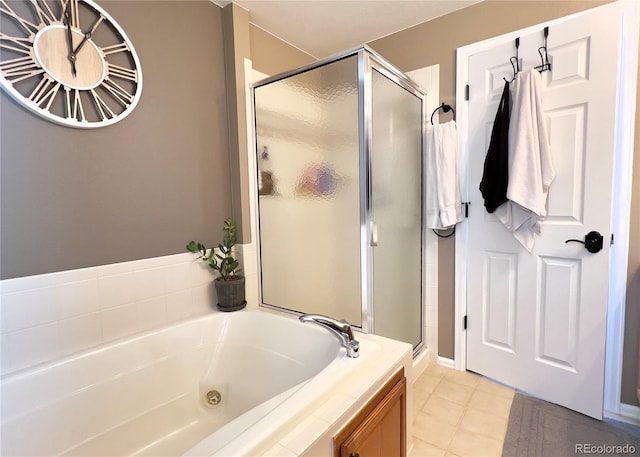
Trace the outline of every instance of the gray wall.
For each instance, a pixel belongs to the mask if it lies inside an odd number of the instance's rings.
[[[143,73],[143,91],[140,103],[131,115],[115,125],[88,131],[58,126],[39,118],[18,105],[3,92],[0,96],[0,227],[1,237],[0,276],[4,279],[184,252],[186,242],[195,239],[211,243],[220,239],[223,219],[230,214],[230,184],[221,9],[209,1],[99,1],[101,5],[119,22],[132,40],[141,61]]]

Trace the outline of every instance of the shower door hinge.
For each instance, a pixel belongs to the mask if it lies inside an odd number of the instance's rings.
[[[467,318],[466,314],[463,318],[463,329],[466,330],[467,328]]]
[[[470,86],[467,84],[465,87],[465,101],[468,101],[469,99]]]

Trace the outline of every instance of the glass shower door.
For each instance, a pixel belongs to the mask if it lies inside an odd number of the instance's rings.
[[[375,334],[411,343],[415,348],[422,342],[422,239],[422,128],[423,116],[422,99],[373,68],[371,84],[371,177],[372,261],[373,279],[372,283],[374,327]]]
[[[360,217],[358,56],[354,55],[254,88],[257,144],[259,224],[262,300],[264,304],[303,313],[319,313],[346,320],[359,328],[362,324],[361,301],[361,244]]]

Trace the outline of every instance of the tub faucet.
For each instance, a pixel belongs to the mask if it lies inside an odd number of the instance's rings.
[[[345,347],[347,352],[347,357],[356,358],[359,356],[359,342],[354,338],[352,330],[349,324],[344,320],[339,321],[324,315],[314,314],[306,314],[299,317],[299,320],[303,322],[311,322],[319,325],[330,331],[339,338],[343,347]]]

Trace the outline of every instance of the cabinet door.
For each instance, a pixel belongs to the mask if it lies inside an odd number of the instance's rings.
[[[340,447],[340,457],[405,457],[406,453],[405,425],[406,385],[406,379],[402,378],[393,388],[353,431]]]

